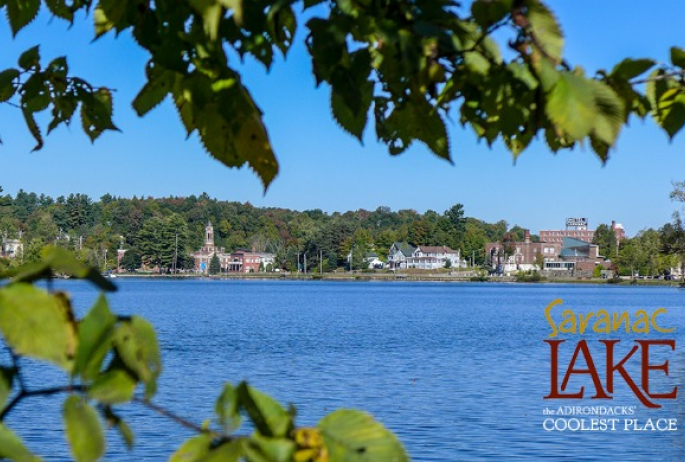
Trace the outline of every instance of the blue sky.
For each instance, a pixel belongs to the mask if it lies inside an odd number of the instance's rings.
[[[91,83],[115,88],[115,121],[123,133],[106,133],[92,146],[77,122],[50,134],[42,151],[30,153],[34,143],[18,110],[0,104],[0,184],[10,195],[21,189],[58,196],[80,191],[96,198],[107,192],[119,196],[184,196],[203,192],[222,200],[248,201],[257,206],[277,206],[301,210],[319,208],[329,212],[384,207],[442,212],[455,203],[463,203],[467,215],[493,222],[502,219],[537,231],[562,227],[566,217],[588,217],[591,227],[614,220],[623,223],[630,236],[647,227],[660,227],[678,206],[667,199],[672,181],[685,179],[685,132],[672,142],[650,121],[632,120],[604,167],[588,147],[553,155],[539,139],[515,163],[500,143],[490,149],[455,122],[448,124],[454,165],[439,159],[418,143],[402,156],[392,157],[376,141],[372,124],[366,128],[363,145],[337,127],[330,115],[328,87],[315,88],[310,63],[302,42],[304,28],[299,31],[296,44],[285,62],[279,58],[268,75],[262,66],[249,59],[239,67],[246,83],[262,110],[282,170],[265,196],[258,178],[248,169],[227,169],[205,154],[195,135],[188,140],[173,107],[168,101],[140,120],[129,105],[144,82],[145,54],[124,34],[117,39],[110,35],[92,43],[92,18],[80,18],[70,30],[66,23],[42,14],[14,40],[5,22],[0,23],[0,69],[15,65],[20,51],[39,43],[44,60],[67,54],[71,73],[87,78]],[[610,68],[624,57],[650,57],[667,62],[670,45],[685,47],[685,1],[663,0],[648,8],[644,2],[548,1],[560,19],[566,38],[566,56],[572,65],[581,64],[590,73],[599,68]]]

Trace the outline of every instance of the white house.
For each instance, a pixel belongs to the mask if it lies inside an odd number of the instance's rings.
[[[407,269],[407,259],[412,258],[415,248],[405,242],[394,242],[389,250],[388,259],[388,267],[391,269]]]
[[[275,256],[273,253],[259,252],[260,266],[261,264],[266,272],[267,265],[270,264],[273,266],[271,266],[272,270],[275,268]]]
[[[411,257],[407,258],[407,265],[411,268],[431,270],[445,268],[449,260],[449,267],[458,268],[460,265],[460,251],[452,249],[446,246],[417,246]]]
[[[21,254],[23,250],[23,245],[19,239],[15,239],[3,238],[2,243],[1,253],[3,257],[8,258],[14,258]]]

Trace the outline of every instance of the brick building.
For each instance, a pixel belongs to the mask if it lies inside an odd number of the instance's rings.
[[[592,243],[594,236],[595,230],[588,229],[587,223],[587,219],[583,218],[568,218],[566,229],[552,230],[540,230],[539,237],[541,242],[554,243],[562,243],[564,237],[580,240],[588,243]],[[623,225],[612,220],[611,224],[611,228],[615,235],[618,243],[627,237]]]

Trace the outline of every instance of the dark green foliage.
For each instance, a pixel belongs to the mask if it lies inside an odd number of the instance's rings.
[[[219,274],[221,271],[221,266],[219,257],[215,253],[210,260],[209,271],[210,274],[213,275]]]
[[[617,240],[615,235],[610,226],[605,224],[600,224],[595,231],[592,243],[598,245],[600,255],[610,258],[615,257],[617,253]]]
[[[122,258],[120,263],[121,269],[132,272],[138,269],[142,266],[142,259],[140,254],[137,249],[132,248],[127,250]]]

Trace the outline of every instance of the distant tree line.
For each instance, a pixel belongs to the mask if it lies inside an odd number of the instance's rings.
[[[383,260],[393,242],[402,241],[415,245],[444,245],[461,250],[463,257],[477,265],[487,263],[483,250],[487,242],[515,243],[523,241],[525,228],[517,225],[510,227],[504,219],[492,224],[466,215],[462,204],[456,204],[442,213],[431,210],[421,213],[409,209],[394,211],[384,205],[372,211],[364,210],[328,213],[319,209],[298,211],[281,208],[258,208],[250,204],[213,199],[206,192],[198,196],[158,198],[121,198],[106,194],[96,201],[85,194],[77,193],[55,198],[21,190],[13,197],[0,189],[0,236],[12,238],[20,236],[24,246],[22,262],[38,260],[43,246],[54,245],[70,249],[82,260],[105,270],[117,267],[117,248],[128,250],[120,263],[121,269],[134,270],[144,264],[166,272],[193,268],[192,252],[202,247],[206,223],[213,223],[216,245],[227,250],[245,249],[276,254],[276,267],[292,271],[306,259],[310,271],[330,271],[348,264],[347,258],[352,249],[353,269],[361,268],[363,255],[374,250]],[[599,245],[600,254],[612,260],[622,274],[658,275],[680,265],[685,255],[685,228],[677,212],[673,220],[660,228],[640,231],[636,236],[618,243],[608,225],[602,224],[596,228],[594,243]],[[3,266],[19,262],[3,261]],[[677,188],[672,196],[677,200]]]
[[[388,207],[379,207],[374,211],[363,210],[327,213],[319,209],[298,211],[281,208],[258,208],[250,204],[217,200],[204,193],[198,196],[158,198],[119,198],[106,193],[98,201],[79,193],[53,198],[47,195],[19,190],[14,197],[0,194],[0,236],[12,238],[21,237],[24,247],[23,262],[38,260],[43,246],[56,245],[74,251],[79,258],[103,269],[117,267],[116,252],[121,246],[127,251],[120,265],[127,270],[137,268],[144,264],[167,271],[175,264],[178,269],[193,268],[192,252],[202,247],[205,227],[209,221],[214,227],[216,245],[230,251],[242,248],[276,254],[276,266],[287,270],[295,269],[299,258],[301,265],[306,254],[307,264],[312,270],[330,271],[345,265],[352,248],[355,267],[361,266],[361,256],[373,250],[384,259],[393,241],[405,241],[414,245],[444,245],[461,250],[463,255],[474,258],[477,264],[483,264],[483,249],[486,242],[501,240],[507,231],[523,235],[523,228],[516,226],[510,230],[505,220],[491,223],[465,216],[462,204],[456,204],[442,213],[430,210],[424,213],[408,210],[393,211]]]

